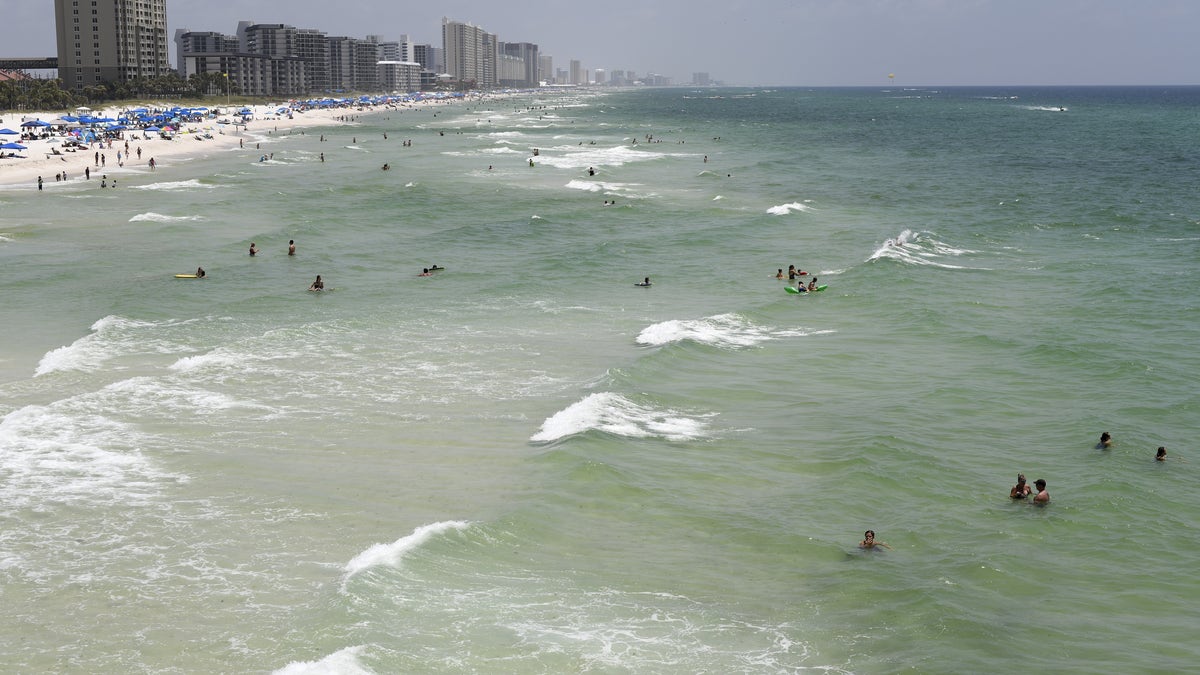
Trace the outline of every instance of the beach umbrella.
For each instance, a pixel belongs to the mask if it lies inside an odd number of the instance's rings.
[[[33,120],[21,124],[21,127],[25,128],[38,127],[44,127],[51,126],[49,123],[38,120]]]
[[[0,145],[0,149],[13,150],[23,150],[27,149],[27,146],[12,142],[8,142]]]
[[[20,132],[17,132],[7,128],[2,128],[4,129],[0,129],[0,134],[5,135],[16,135]]]
[[[151,132],[156,132],[160,131],[160,128],[156,126],[149,126],[151,127],[147,127],[142,131]]]

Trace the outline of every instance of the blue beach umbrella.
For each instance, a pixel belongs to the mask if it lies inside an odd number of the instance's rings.
[[[7,128],[2,128],[4,129],[0,129],[0,135],[16,135],[20,133]]]
[[[12,142],[8,142],[0,145],[0,149],[13,150],[23,150],[27,149],[27,146]]]

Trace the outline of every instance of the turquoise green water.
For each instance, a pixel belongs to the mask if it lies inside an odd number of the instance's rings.
[[[1197,354],[1200,143],[1199,89],[669,90],[521,97],[481,107],[359,114],[358,123],[288,136],[248,136],[247,150],[119,177],[119,190],[77,184],[0,190],[0,617],[0,667],[9,672],[665,672],[993,672],[1014,665],[1051,672],[1183,672],[1196,661],[1200,501],[1189,437],[1200,421]],[[774,271],[795,263],[829,287],[815,296],[785,294]],[[1046,508],[1007,498],[1018,471],[1050,483]],[[868,527],[893,550],[864,553],[856,545]],[[204,281],[173,279],[200,264],[210,273]],[[1109,451],[1093,447],[1103,430],[1118,441]],[[328,291],[304,292],[319,273]]]

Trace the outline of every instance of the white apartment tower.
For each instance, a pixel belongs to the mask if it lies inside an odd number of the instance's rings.
[[[468,24],[443,18],[442,31],[446,71],[455,80],[466,83],[473,82],[476,88],[488,89],[497,86],[498,43],[496,37],[481,28]]]

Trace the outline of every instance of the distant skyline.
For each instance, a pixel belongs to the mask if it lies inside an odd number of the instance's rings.
[[[504,41],[537,43],[543,54],[553,55],[555,68],[566,68],[570,59],[578,59],[590,73],[598,68],[663,74],[685,85],[696,71],[730,84],[772,86],[887,86],[892,73],[894,86],[1200,84],[1195,64],[1200,63],[1200,0],[899,0],[729,0],[709,6],[689,0],[612,0],[599,5],[554,3],[536,0],[518,5],[470,0],[407,4],[381,0],[361,0],[342,6],[311,0],[260,0],[252,4],[219,0],[205,3],[167,0],[168,39],[177,28],[233,33],[240,20],[286,24],[359,38],[376,33],[391,41],[406,33],[413,41],[440,46],[442,16],[480,26]],[[4,32],[0,56],[35,57],[56,55],[53,3],[24,0],[0,0]]]

